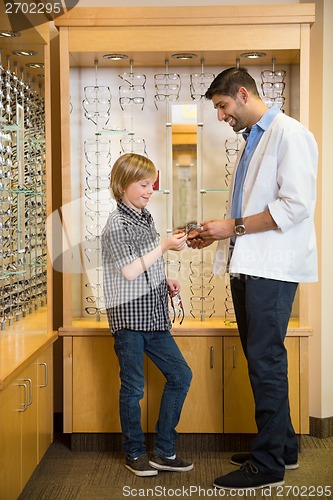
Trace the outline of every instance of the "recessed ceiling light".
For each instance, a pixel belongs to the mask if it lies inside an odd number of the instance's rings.
[[[26,66],[31,68],[38,69],[42,69],[44,68],[44,64],[42,63],[27,63]]]
[[[21,36],[21,33],[17,32],[5,31],[0,31],[0,37],[4,37],[8,38],[13,37],[17,37]]]
[[[15,55],[22,56],[32,56],[37,55],[37,52],[33,50],[16,50],[11,52]]]
[[[267,56],[266,55],[266,53],[262,52],[247,52],[249,53],[244,53],[239,56],[242,57],[251,59],[255,59],[263,57]]]
[[[128,59],[128,56],[124,54],[115,54],[109,53],[111,54],[107,54],[103,55],[103,58],[109,60],[113,60],[115,61]]]
[[[198,57],[197,54],[191,53],[176,53],[172,55],[172,58],[177,59],[186,60],[193,59]]]

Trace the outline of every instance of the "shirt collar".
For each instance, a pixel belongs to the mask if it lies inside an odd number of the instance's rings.
[[[119,199],[117,202],[117,208],[128,216],[138,221],[140,221],[145,220],[150,221],[151,216],[148,210],[144,208],[139,212],[125,204],[122,200],[123,199]]]
[[[259,127],[263,132],[266,131],[271,124],[274,119],[281,111],[278,105],[274,104],[273,106],[269,108],[253,127],[251,129],[246,129],[242,134],[244,139],[247,140],[248,137],[251,131],[254,127]]]

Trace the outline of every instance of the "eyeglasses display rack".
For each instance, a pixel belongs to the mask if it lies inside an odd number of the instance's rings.
[[[224,218],[226,214],[228,193],[236,161],[244,141],[241,133],[235,133],[225,124],[219,129],[212,103],[203,97],[219,68],[213,66],[208,73],[204,68],[204,60],[201,60],[201,73],[193,73],[192,68],[184,66],[173,72],[166,59],[164,73],[156,73],[155,68],[141,67],[139,72],[133,70],[134,60],[130,61],[130,71],[119,72],[119,68],[107,68],[94,59],[94,70],[81,68],[79,79],[73,74],[70,92],[71,98],[71,123],[80,125],[72,132],[83,139],[80,149],[72,149],[73,178],[79,174],[80,184],[72,182],[73,197],[81,200],[76,209],[76,218],[81,221],[81,233],[74,236],[82,242],[82,280],[77,276],[73,281],[73,318],[89,318],[96,321],[107,320],[103,294],[103,271],[101,265],[101,233],[110,212],[116,206],[109,189],[111,165],[122,153],[133,152],[149,156],[155,163],[159,171],[158,185],[150,201],[148,209],[152,211],[161,238],[193,221],[197,224],[201,221],[217,218]],[[170,251],[165,258],[167,274],[180,281],[184,323],[190,319],[208,322],[217,319],[230,326],[235,324],[229,280],[212,274],[216,243],[202,250],[189,249],[179,254]],[[251,69],[261,93],[264,75],[272,72],[259,67]],[[275,73],[283,75],[285,94],[289,98],[287,72],[279,66]],[[176,272],[172,262],[180,263]],[[177,133],[181,130],[188,130],[185,134]],[[180,124],[183,119],[188,125]]]
[[[106,314],[103,295],[101,278],[102,274],[101,257],[101,232],[109,213],[107,209],[110,196],[108,192],[109,176],[111,161],[111,141],[107,138],[103,137],[99,131],[108,124],[110,118],[112,97],[110,86],[98,85],[98,60],[95,60],[95,80],[94,85],[84,87],[84,98],[82,102],[85,117],[94,125],[94,137],[86,139],[83,144],[84,158],[84,169],[85,181],[83,189],[83,198],[84,208],[83,223],[84,227],[83,256],[86,271],[84,280],[85,304],[84,312],[88,315],[93,315],[99,321],[102,315]]]
[[[0,231],[1,248],[0,253],[0,285],[1,289],[0,322],[2,330],[46,304],[46,200],[45,121],[44,98],[35,88],[28,75],[17,74],[17,67],[11,68],[10,59],[8,55],[6,68],[0,62]]]
[[[204,59],[201,59],[201,73],[194,73],[190,74],[190,91],[192,100],[196,101],[201,100],[205,98],[205,94],[215,77],[214,73],[204,71]]]
[[[80,169],[80,176],[83,181],[80,196],[80,204],[81,212],[77,215],[82,221],[82,257],[83,261],[81,294],[83,299],[77,301],[82,315],[99,321],[106,318],[106,313],[103,292],[103,272],[101,262],[101,233],[109,214],[115,208],[115,202],[111,197],[109,186],[111,167],[117,156],[124,153],[133,152],[147,156],[145,139],[136,137],[134,124],[133,109],[142,110],[145,102],[145,87],[146,75],[133,71],[133,61],[130,62],[130,71],[118,75],[122,83],[118,87],[119,97],[118,101],[123,121],[127,121],[128,129],[111,124],[114,115],[111,104],[116,105],[117,101],[114,97],[118,89],[100,83],[100,71],[98,60],[94,59],[95,73],[94,85],[84,85],[83,90],[84,98],[82,102],[83,115],[91,125],[86,133],[90,134],[93,127],[94,137],[90,136],[83,141],[82,156],[85,167]],[[112,146],[116,147],[117,154],[112,150]]]

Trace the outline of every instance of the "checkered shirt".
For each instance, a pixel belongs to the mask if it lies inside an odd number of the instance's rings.
[[[139,213],[126,205],[120,200],[117,204],[117,208],[111,213],[103,230],[101,239],[102,243],[103,280],[105,302],[110,328],[112,333],[122,329],[142,331],[160,331],[169,330],[171,326],[168,310],[168,295],[166,278],[164,268],[164,261],[161,257],[143,273],[130,282],[123,275],[122,268],[135,260],[151,251],[159,245],[160,238],[157,232],[151,215],[148,210],[144,209]]]

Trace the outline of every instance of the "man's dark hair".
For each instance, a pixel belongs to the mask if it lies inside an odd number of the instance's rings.
[[[217,94],[220,95],[226,95],[235,98],[240,87],[244,87],[253,94],[259,96],[255,80],[251,77],[246,68],[242,67],[232,67],[223,71],[217,75],[206,92],[204,96],[208,99],[212,99],[213,96]]]

